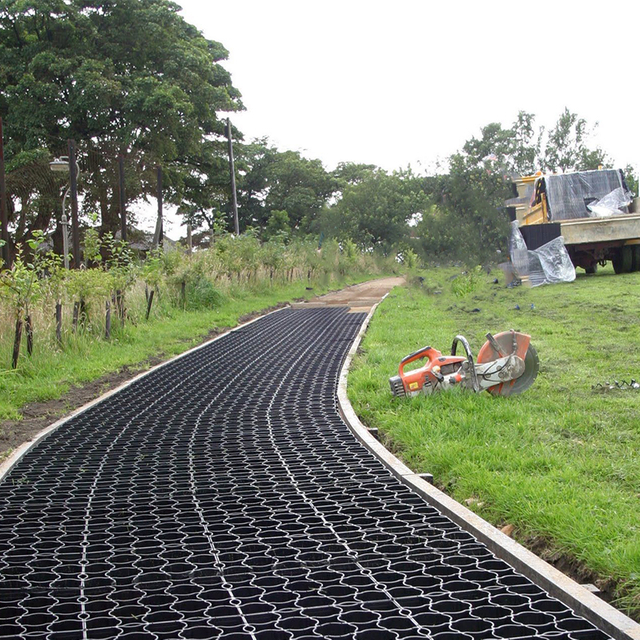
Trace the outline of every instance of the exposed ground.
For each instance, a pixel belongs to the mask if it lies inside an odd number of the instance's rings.
[[[373,306],[381,300],[391,289],[404,283],[404,278],[400,277],[391,277],[382,279],[371,281],[350,286],[336,292],[332,292],[312,299],[306,302],[296,303],[292,305],[295,308],[331,306],[350,306],[352,312],[369,312]]]
[[[30,403],[21,407],[22,420],[7,420],[0,422],[0,461],[9,452],[23,443],[32,439],[42,430],[54,422],[105,393],[121,385],[137,375],[162,362],[166,359],[161,353],[132,367],[127,366],[103,376],[82,386],[73,387],[59,398],[40,402]],[[202,342],[209,340],[222,331],[213,330]]]

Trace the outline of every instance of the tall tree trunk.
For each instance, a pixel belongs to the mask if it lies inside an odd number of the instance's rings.
[[[120,229],[119,200],[115,192],[115,185],[111,183],[107,176],[113,175],[108,171],[104,172],[98,171],[92,174],[96,184],[97,198],[99,205],[101,220],[101,235],[110,230],[114,235]],[[111,163],[116,164],[117,158],[107,159],[103,154],[92,147],[91,143],[89,143],[88,157],[89,161],[93,166],[107,168],[107,164]]]
[[[17,223],[14,222],[16,228],[14,234],[15,242],[22,242],[24,239],[27,223],[27,217],[32,208],[29,205],[29,201],[30,195],[21,196],[21,207],[17,217]],[[11,198],[7,198],[8,202],[12,200]]]

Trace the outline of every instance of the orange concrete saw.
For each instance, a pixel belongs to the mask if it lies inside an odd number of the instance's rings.
[[[530,341],[529,335],[511,330],[494,335],[486,334],[487,341],[482,347],[475,362],[468,343],[464,337],[459,335],[454,338],[450,355],[444,355],[436,349],[427,346],[403,358],[399,365],[398,376],[390,377],[389,382],[393,395],[399,397],[412,396],[450,389],[457,386],[476,392],[486,390],[495,395],[506,396],[520,393],[528,389],[536,379],[539,369],[539,362],[537,353]],[[405,371],[405,366],[423,359],[428,360],[424,366]],[[458,343],[462,345],[466,353],[465,357],[456,355]]]

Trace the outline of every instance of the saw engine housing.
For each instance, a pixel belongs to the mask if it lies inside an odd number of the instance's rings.
[[[459,386],[475,392],[486,390],[493,394],[506,396],[526,390],[533,384],[539,369],[538,355],[530,342],[529,335],[512,330],[494,335],[487,334],[487,341],[481,348],[475,363],[467,340],[462,336],[456,336],[452,344],[451,355],[444,355],[435,348],[427,346],[403,358],[399,365],[398,374],[389,379],[390,387],[393,395],[399,397],[425,395]],[[428,362],[423,366],[405,372],[406,366],[423,358]],[[456,355],[457,345],[461,343],[465,351],[465,356]]]

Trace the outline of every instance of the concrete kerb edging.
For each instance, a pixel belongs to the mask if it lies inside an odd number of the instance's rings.
[[[369,313],[344,362],[340,375],[338,390],[338,406],[343,418],[356,437],[400,480],[423,497],[433,506],[483,543],[495,554],[556,598],[617,640],[640,640],[640,625],[547,563],[480,517],[418,476],[380,443],[361,422],[355,413],[347,395],[347,378],[351,364],[377,306],[377,303]]]
[[[270,312],[241,324],[210,339],[149,369],[139,374],[115,388],[103,394],[97,398],[76,409],[71,413],[42,430],[31,439],[18,447],[0,464],[0,482],[5,477],[24,455],[50,434],[70,420],[131,385],[135,382],[155,371],[209,345],[231,333],[239,330],[267,316],[287,308],[283,307]]]

